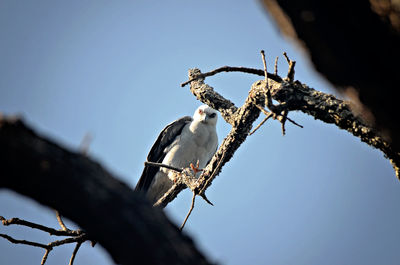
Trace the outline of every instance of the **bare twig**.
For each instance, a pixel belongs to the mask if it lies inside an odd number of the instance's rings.
[[[62,230],[58,230],[45,226],[31,222],[17,218],[6,219],[2,216],[0,216],[0,220],[1,220],[3,225],[5,226],[14,225],[20,225],[28,227],[33,229],[37,229],[48,233],[51,235],[60,236],[75,236],[80,235],[84,232],[80,230],[68,230],[66,231]]]
[[[285,129],[285,122],[288,120],[299,127],[304,128],[300,125],[287,117],[288,113],[288,109],[287,109],[285,104],[280,104],[282,105],[275,106],[272,101],[271,91],[269,85],[267,67],[266,63],[265,54],[263,50],[261,52],[265,75],[265,104],[271,111],[271,113],[268,112],[263,108],[257,105],[257,106],[266,116],[262,122],[251,132],[248,134],[251,135],[256,131],[271,117],[280,121],[282,130],[282,134],[285,135],[286,130]],[[288,77],[291,82],[294,77],[294,70],[295,62],[290,60],[285,51],[283,54],[287,61],[289,65]],[[277,63],[278,57],[276,57],[275,64],[275,71],[277,71]]]
[[[258,107],[266,116],[262,122],[251,132],[248,134],[250,135],[254,134],[267,120],[271,117],[278,120],[281,124],[282,130],[282,134],[285,135],[285,122],[288,121],[301,128],[305,128],[304,127],[288,117],[288,110],[284,104],[283,104],[276,106],[268,102],[271,102],[269,101],[268,100],[267,104],[271,110],[271,112],[266,111],[264,108],[257,105],[257,109]],[[276,113],[278,109],[282,109],[282,110],[280,114]]]
[[[262,111],[266,116],[260,124],[256,126],[257,127],[248,134],[250,135],[254,134],[270,117],[280,120],[282,130],[282,134],[285,135],[285,123],[287,119],[296,125],[302,127],[302,126],[291,120],[287,118],[288,111],[284,104],[277,106],[273,104],[271,93],[269,85],[267,67],[264,50],[261,50],[262,60],[264,68],[265,78],[265,86],[263,87],[265,92],[265,105],[272,111],[270,112],[266,111],[263,107],[256,105],[256,107]],[[285,58],[286,58],[290,65],[294,67],[294,66],[285,53],[284,54]],[[275,61],[275,69],[277,72],[277,62],[278,56]]]
[[[221,67],[206,73],[204,73],[181,84],[181,88],[192,82],[201,78],[209,77],[222,72],[240,72],[258,75],[260,76],[264,76],[265,74],[263,70],[251,68],[243,67],[236,67],[225,66]],[[274,74],[269,74],[271,79],[272,79],[279,82],[281,79],[278,75]]]
[[[71,230],[66,227],[62,220],[60,215],[58,211],[56,211],[57,220],[62,228],[62,230],[58,230],[24,220],[17,218],[6,219],[0,215],[0,219],[3,225],[7,226],[12,225],[19,225],[28,227],[46,232],[51,235],[62,236],[71,236],[62,240],[57,240],[50,243],[46,245],[41,243],[25,240],[19,240],[12,237],[8,235],[0,234],[0,236],[15,244],[21,244],[28,245],[36,247],[44,248],[46,250],[41,261],[41,265],[45,264],[45,263],[49,254],[53,249],[54,247],[59,246],[65,244],[77,242],[77,243],[81,244],[88,239],[86,233],[81,230]],[[73,255],[75,256],[77,251]]]
[[[265,109],[257,105],[257,106],[264,114],[268,116],[271,115],[274,119],[278,118],[273,116],[275,115],[280,116],[276,114],[271,112],[266,111]],[[301,128],[305,128],[304,127],[288,117],[286,117],[287,120],[297,126]]]
[[[268,119],[274,115],[271,111],[263,120],[262,122],[255,127],[256,128],[252,130],[249,134],[249,136],[255,133]]]
[[[65,225],[63,221],[59,212],[60,211],[55,210],[56,214],[56,218],[57,218],[59,224],[63,231],[69,231],[69,230]]]
[[[290,64],[290,60],[291,61],[288,56],[286,52],[283,52],[283,54],[288,64]]]
[[[206,202],[212,206],[214,206],[214,204],[209,200],[205,194],[206,193],[202,193],[198,195],[201,196]]]
[[[274,75],[278,75],[278,61],[279,57],[278,56],[275,58],[274,69]]]
[[[301,128],[303,128],[305,127],[299,124],[293,120],[286,116],[286,119],[293,124]]]
[[[62,245],[67,244],[78,242],[82,242],[88,239],[86,234],[84,234],[74,237],[69,237],[61,240],[57,240],[52,242],[48,244],[49,246],[54,247]]]
[[[269,87],[268,75],[267,68],[266,60],[264,50],[261,50],[262,60],[264,68],[265,85],[264,90],[266,95],[265,98],[265,105],[269,108],[270,108],[273,113],[275,109],[273,104],[271,95]],[[257,106],[258,108],[260,107],[258,106]]]
[[[41,261],[41,265],[44,265],[47,260],[47,258],[51,250],[52,249],[46,249],[46,250],[43,256]]]
[[[290,82],[294,80],[294,76],[295,72],[294,68],[296,63],[295,61],[290,60],[286,52],[283,53],[283,54],[287,61],[289,66],[288,71],[287,78],[288,78]]]
[[[79,241],[79,243],[78,241],[74,249],[70,259],[69,265],[73,265],[74,260],[78,251],[80,247],[83,242]]]
[[[31,241],[23,240],[16,239],[8,235],[4,234],[0,234],[0,237],[2,237],[6,239],[12,243],[17,244],[21,244],[28,245],[36,247],[45,248],[43,249],[47,249],[50,248],[46,245],[39,243]]]
[[[190,215],[194,208],[195,202],[196,194],[194,191],[193,194],[192,199],[191,206],[188,213],[185,218],[180,228],[181,231],[184,227]]]
[[[264,73],[266,85],[266,89],[269,89],[268,80],[267,64],[266,63],[265,54],[264,50],[261,50],[262,60],[263,61]]]
[[[271,114],[271,112],[269,112],[262,107],[258,105],[256,105],[257,108],[266,115],[267,115],[267,116]]]
[[[65,244],[77,242],[77,245],[75,249],[71,258],[70,265],[72,265],[73,261],[78,250],[80,245],[85,241],[87,240],[86,234],[84,234],[74,237],[72,237],[61,240],[54,241],[48,244],[47,245],[31,241],[26,240],[22,240],[16,239],[8,235],[4,234],[0,234],[0,237],[2,237],[14,244],[22,244],[42,248],[46,250],[41,261],[41,265],[45,264],[46,261],[49,254],[53,249],[54,247],[59,246]]]

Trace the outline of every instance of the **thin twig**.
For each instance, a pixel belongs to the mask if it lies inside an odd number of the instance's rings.
[[[287,61],[289,66],[288,70],[287,79],[288,77],[289,81],[293,81],[294,79],[295,70],[294,69],[296,62],[297,61],[294,61],[290,60],[286,52],[283,53],[283,54]]]
[[[73,265],[74,260],[77,253],[82,243],[80,240],[79,243],[78,241],[74,249],[69,262],[69,265]]]
[[[21,244],[28,245],[36,247],[45,248],[43,249],[48,249],[51,248],[47,245],[46,245],[39,243],[31,241],[23,240],[16,239],[8,235],[4,234],[0,234],[0,237],[2,237],[6,239],[12,243],[17,244]]]
[[[79,235],[83,233],[81,230],[68,230],[66,231],[62,230],[58,230],[38,224],[24,220],[17,218],[6,219],[2,216],[0,216],[0,221],[2,221],[3,225],[7,226],[12,225],[20,225],[32,228],[32,229],[36,229],[49,233],[50,235],[63,236],[75,236]]]
[[[185,86],[191,82],[197,80],[201,78],[209,77],[222,72],[241,72],[258,75],[261,76],[265,76],[265,74],[263,70],[251,68],[243,67],[236,67],[224,66],[222,67],[221,67],[206,73],[203,73],[194,78],[191,79],[181,84],[181,88]],[[282,80],[279,76],[274,74],[270,74],[270,78],[278,82],[282,81]]]
[[[268,78],[267,66],[265,56],[265,54],[264,50],[261,50],[262,59],[264,68],[264,73],[266,85],[266,88],[268,91],[269,87]]]
[[[275,106],[271,104],[270,104],[269,108],[273,111],[269,112],[262,107],[258,105],[255,106],[262,111],[266,116],[262,122],[252,131],[248,134],[250,135],[254,134],[267,120],[271,117],[280,121],[282,128],[282,132],[284,136],[285,134],[285,122],[288,121],[301,128],[305,128],[304,127],[288,117],[287,114],[288,114],[288,110],[283,107],[283,105]],[[274,111],[276,111],[277,107],[283,108],[283,110],[280,114],[276,114]]]
[[[259,125],[257,125],[255,129],[248,134],[251,135],[255,133],[269,118],[273,116],[273,114],[271,111],[263,120]]]
[[[259,109],[261,110],[259,111],[261,111],[266,115],[268,115],[272,112],[269,112],[262,107],[258,105],[255,106]]]
[[[275,58],[274,69],[274,75],[278,75],[278,61],[279,57],[278,56]]]
[[[43,256],[41,261],[41,265],[44,265],[50,252],[52,249],[46,249],[46,250]]]
[[[301,125],[296,122],[288,117],[286,117],[287,120],[293,124],[301,128],[303,128],[305,127]]]
[[[180,228],[181,231],[184,227],[190,215],[194,208],[195,202],[196,194],[197,193],[193,192],[192,203],[191,201],[191,206],[188,213],[183,222]]]
[[[268,116],[269,115],[271,115],[271,112],[266,111],[264,108],[258,105],[255,106],[260,109],[264,114]],[[297,126],[301,128],[303,128],[305,127],[301,125],[296,122],[288,117],[286,117],[287,120]],[[276,114],[272,113],[273,114],[272,116]]]
[[[153,162],[147,161],[143,163],[145,164],[143,165],[147,166],[158,167],[162,167],[173,170],[178,172],[182,172],[184,170],[180,168],[179,168],[164,164],[160,163]]]
[[[206,193],[201,193],[203,194],[199,194],[206,202],[212,206],[214,206],[214,204],[209,200],[205,194]]]
[[[291,61],[288,56],[286,52],[283,52],[283,54],[288,64],[290,64],[290,60]]]
[[[71,230],[67,228],[63,221],[59,212],[60,211],[55,210],[56,214],[56,217],[60,226],[63,230],[64,231],[68,231]]]
[[[71,236],[62,240],[57,240],[50,243],[46,245],[41,243],[26,240],[22,240],[16,239],[8,235],[4,234],[0,234],[0,236],[15,244],[21,244],[33,246],[42,248],[46,250],[41,261],[41,265],[45,263],[50,252],[54,247],[62,245],[76,242],[81,244],[88,239],[86,233],[81,230],[69,230],[62,221],[61,216],[57,210],[56,213],[57,219],[59,223],[63,230],[58,230],[34,223],[17,218],[6,219],[2,216],[0,216],[0,220],[5,226],[14,225],[19,225],[36,229],[49,233],[50,235],[63,236]],[[75,255],[76,255],[77,250],[76,248]]]
[[[266,95],[265,100],[265,105],[273,112],[275,111],[275,107],[273,103],[271,93],[269,88],[269,84],[268,77],[267,67],[264,50],[261,50],[262,59],[264,68],[265,84],[265,86],[264,90]],[[256,107],[260,108],[259,106]]]
[[[87,235],[85,234],[81,234],[83,235],[78,235],[80,236],[66,238],[62,240],[57,240],[52,242],[47,245],[49,246],[54,247],[66,244],[68,244],[87,240]]]

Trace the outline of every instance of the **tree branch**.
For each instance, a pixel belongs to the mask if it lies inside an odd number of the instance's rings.
[[[280,107],[281,111],[291,111],[295,110],[303,112],[327,123],[332,123],[336,125],[340,128],[348,131],[369,145],[382,151],[392,164],[396,174],[399,178],[400,172],[400,152],[394,149],[391,145],[378,131],[368,124],[359,116],[354,113],[350,103],[336,98],[332,95],[317,91],[297,81],[292,83],[294,72],[294,61],[291,61],[286,55],[289,65],[288,78],[270,78],[267,73],[270,90],[266,89],[265,93],[259,93],[257,97],[268,98],[270,92],[272,98],[281,103]],[[191,80],[191,91],[200,101],[220,111],[223,117],[229,124],[233,125],[232,132],[237,124],[243,117],[237,117],[238,109],[230,101],[214,91],[212,87],[204,84],[204,79],[195,77],[202,76],[198,69],[189,70],[189,80]],[[201,180],[202,176],[210,176],[210,172],[216,168],[216,165],[221,158],[222,151],[226,143],[225,141],[229,136],[224,141],[224,142],[211,161],[199,179],[200,190],[204,190],[204,182]],[[260,80],[253,84],[251,91],[262,91],[266,85],[264,80]],[[251,128],[251,123],[245,125]],[[280,80],[279,82],[274,80]]]
[[[28,245],[36,247],[44,248],[45,249],[49,249],[48,245],[43,244],[31,241],[23,240],[19,240],[12,237],[8,235],[4,234],[0,234],[0,237],[2,237],[6,239],[12,243],[15,244],[21,244]]]
[[[200,78],[204,78],[215,75],[222,72],[240,72],[258,75],[260,76],[264,76],[264,71],[258,69],[243,67],[238,67],[224,66],[222,67],[221,67],[206,73],[200,73],[202,74],[196,76],[181,84],[181,88],[185,86],[191,82],[196,80]],[[275,73],[273,74],[269,74],[271,78],[275,80],[276,81],[281,81],[281,76],[280,78],[277,74],[277,60],[276,58],[275,67]]]
[[[287,119],[298,126],[303,127],[287,117],[288,112],[294,110],[301,111],[327,123],[333,123],[341,129],[345,129],[368,144],[382,151],[390,160],[398,176],[399,172],[400,158],[399,152],[394,151],[390,145],[377,131],[367,124],[358,116],[354,114],[349,103],[322,92],[317,91],[306,86],[297,81],[293,83],[295,62],[291,60],[284,54],[289,64],[288,77],[284,79],[276,76],[269,78],[270,74],[266,72],[266,65],[264,71],[260,70],[265,73],[265,80],[258,81],[253,84],[245,103],[242,107],[238,108],[230,101],[219,94],[211,87],[204,83],[204,77],[221,72],[222,67],[212,71],[207,74],[202,74],[199,69],[189,69],[189,77],[190,89],[197,99],[219,111],[226,122],[232,125],[232,129],[198,179],[197,186],[193,190],[195,195],[204,195],[205,190],[210,186],[213,180],[220,172],[222,168],[231,158],[250,133],[253,123],[258,117],[265,104],[270,108],[273,114],[266,113],[267,117],[262,123],[270,117],[276,117],[281,122],[283,134],[285,130],[284,124]],[[156,204],[163,207],[175,198],[187,186],[182,182],[174,184],[171,188]],[[276,106],[272,104],[272,98],[278,101],[280,105]],[[266,82],[270,83],[268,90]]]
[[[382,136],[379,132],[366,122],[358,115],[354,113],[352,104],[350,102],[338,99],[332,95],[317,91],[299,82],[286,82],[288,81],[276,82],[270,79],[272,97],[280,103],[285,103],[289,111],[298,110],[326,123],[334,124],[340,128],[346,130],[367,144],[383,152],[385,156],[389,159],[393,166],[397,177],[399,178],[400,174],[399,168],[400,164],[400,152],[394,149],[390,142]],[[255,86],[263,86],[263,81],[258,81]]]
[[[97,163],[79,153],[69,151],[38,135],[30,129],[19,119],[0,117],[0,171],[2,175],[1,187],[10,189],[34,199],[41,203],[58,210],[66,217],[75,222],[87,232],[91,239],[98,241],[110,254],[116,263],[123,264],[132,264],[141,261],[148,264],[158,263],[162,261],[169,264],[210,264],[205,258],[195,247],[192,241],[167,219],[160,209],[153,208],[142,194],[135,192],[125,184],[117,180]]]
[[[15,225],[19,225],[32,228],[32,229],[36,229],[49,233],[50,235],[61,236],[75,236],[80,235],[84,232],[80,230],[58,230],[39,224],[38,224],[24,220],[17,218],[6,219],[2,216],[0,216],[0,220],[4,226]]]

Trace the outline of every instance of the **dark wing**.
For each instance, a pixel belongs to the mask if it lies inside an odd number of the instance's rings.
[[[147,157],[147,161],[161,163],[166,155],[165,149],[180,135],[185,125],[191,122],[192,118],[188,116],[185,116],[173,122],[165,127],[161,132],[156,141],[153,145]],[[153,167],[145,166],[141,176],[136,186],[135,190],[147,191],[155,175],[159,171],[159,167]]]

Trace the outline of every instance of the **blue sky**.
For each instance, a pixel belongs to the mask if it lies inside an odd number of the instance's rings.
[[[133,187],[140,176],[147,153],[158,134],[166,124],[184,115],[191,115],[200,104],[187,88],[178,86],[187,79],[187,69],[195,67],[208,71],[224,65],[263,68],[259,51],[265,49],[270,69],[276,56],[280,56],[279,73],[285,76],[287,69],[281,53],[285,51],[297,62],[295,78],[323,92],[334,93],[329,84],[315,72],[302,51],[281,35],[257,1],[22,1],[0,0],[0,111],[6,114],[19,114],[40,133],[75,151],[86,133],[93,135],[89,155]],[[206,193],[215,206],[210,206],[199,199],[185,229],[211,260],[224,264],[398,264],[399,257],[400,187],[389,162],[383,155],[342,130],[299,113],[289,113],[290,117],[303,125],[303,130],[288,123],[286,136],[282,136],[278,122],[269,121],[243,144]],[[49,209],[7,190],[0,190],[0,216],[18,217],[53,226],[57,225],[54,213]],[[239,105],[243,103],[252,83],[261,77],[235,73],[225,73],[205,80],[217,91]],[[39,264],[43,253],[42,249],[13,245],[0,239],[0,264]],[[86,243],[78,254],[75,264],[113,264],[100,246],[92,248]],[[182,222],[190,206],[191,193],[185,190],[165,211],[178,225]],[[26,229],[0,226],[0,233],[9,233],[17,238],[34,239],[47,244],[49,236]],[[46,264],[67,264],[74,246],[57,248],[51,253]],[[231,128],[220,117],[217,128],[220,143]]]

